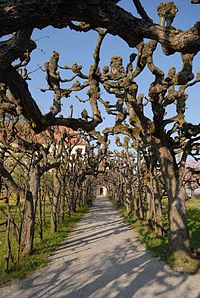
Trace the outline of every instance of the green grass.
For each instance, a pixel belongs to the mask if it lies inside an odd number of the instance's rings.
[[[142,222],[141,222],[133,216],[129,217],[128,216],[123,208],[118,206],[115,206],[119,211],[122,216],[125,220],[127,222],[134,228],[138,231],[139,237],[144,246],[152,252],[152,255],[167,263],[172,265],[170,262],[168,246],[168,242],[167,235],[163,238],[158,239],[155,235],[155,233]],[[188,223],[191,245],[191,251],[196,254],[200,254],[200,199],[191,199],[186,202],[187,213],[188,219]],[[165,198],[163,201],[163,219],[165,230],[169,229],[168,228],[167,217],[167,201]]]
[[[187,200],[186,206],[187,204],[188,223],[191,242],[191,247],[194,252],[200,249],[200,200],[198,199],[192,199],[188,201]]]
[[[66,238],[69,233],[75,226],[78,221],[82,218],[85,213],[89,208],[88,206],[84,206],[84,207],[77,209],[77,212],[72,214],[70,218],[66,219],[64,223],[59,225],[58,232],[54,234],[50,234],[50,224],[46,223],[43,231],[44,235],[43,234],[44,238],[43,242],[39,241],[38,232],[37,227],[35,232],[34,247],[32,255],[28,256],[21,256],[20,261],[16,264],[10,267],[9,273],[4,273],[4,260],[5,248],[3,247],[4,241],[4,234],[1,226],[0,241],[1,241],[0,248],[0,286],[4,285],[9,281],[19,278],[23,278],[34,271],[37,267],[38,268],[44,267],[47,263],[47,257],[52,254],[52,253],[62,242]]]
[[[168,242],[166,237],[162,238],[158,238],[156,237],[154,232],[150,229],[144,223],[140,221],[135,217],[133,216],[129,217],[126,212],[122,207],[116,206],[115,206],[120,213],[124,220],[129,223],[132,228],[136,229],[137,232],[140,240],[144,245],[147,248],[151,251],[153,256],[158,258],[166,262],[168,262]]]

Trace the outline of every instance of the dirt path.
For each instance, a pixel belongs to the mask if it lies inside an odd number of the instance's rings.
[[[81,221],[74,231],[62,246],[50,257],[48,266],[23,281],[17,282],[10,286],[0,290],[0,298],[36,298],[63,297],[76,298],[80,297],[85,298],[91,297],[95,298],[102,297],[109,298],[113,297],[118,298],[138,297],[143,298],[159,297],[180,298],[200,298],[200,276],[190,276],[172,272],[160,262],[155,259],[140,245],[134,232],[123,222],[118,214],[105,197],[98,197],[97,201],[94,206],[90,211]]]

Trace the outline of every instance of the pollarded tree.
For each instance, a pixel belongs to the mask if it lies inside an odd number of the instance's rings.
[[[23,250],[25,254],[30,254],[32,250],[33,246],[35,227],[37,207],[40,201],[39,196],[40,180],[43,174],[53,168],[59,167],[59,158],[55,161],[50,160],[48,157],[52,143],[52,139],[45,132],[43,135],[37,136],[33,133],[28,126],[23,123],[17,123],[18,117],[12,119],[12,115],[8,121],[8,113],[7,118],[1,127],[0,133],[1,137],[1,141],[0,145],[2,156],[0,173],[6,186],[10,188],[11,193],[23,198],[24,193],[28,193],[29,197],[26,197],[24,210],[25,216],[23,242]],[[63,142],[63,136],[62,135],[59,142]],[[20,204],[20,198],[17,203]],[[41,218],[40,213],[39,216]]]
[[[41,89],[42,92],[51,91],[54,93],[53,98],[53,103],[48,114],[43,115],[30,93],[26,80],[30,79],[27,73],[27,65],[30,60],[31,51],[33,50],[34,46],[31,41],[28,49],[27,47],[27,52],[20,57],[20,63],[10,66],[9,71],[7,68],[5,82],[4,94],[2,94],[2,102],[5,102],[5,108],[8,97],[6,90],[9,92],[9,99],[12,104],[16,106],[16,112],[20,115],[22,114],[29,123],[32,129],[37,133],[46,130],[49,126],[58,125],[66,126],[75,130],[80,128],[85,131],[92,131],[102,120],[98,105],[98,101],[100,98],[98,83],[95,77],[95,73],[97,69],[99,61],[97,58],[99,55],[100,46],[107,32],[106,30],[100,29],[95,29],[99,34],[99,38],[94,53],[94,64],[87,75],[82,72],[82,66],[75,63],[71,66],[65,66],[63,67],[59,65],[59,54],[54,51],[49,61],[45,62],[46,81],[47,79],[48,88]],[[88,101],[92,111],[92,118],[85,115],[86,110],[84,109],[79,118],[73,118],[73,107],[71,107],[70,115],[66,117],[60,115],[62,103],[62,99],[67,98],[75,91],[79,91],[84,89],[87,90]],[[60,69],[72,71],[72,77],[63,79],[58,70]],[[64,83],[71,85],[64,88],[60,85]],[[81,81],[82,79],[86,80],[82,85]]]
[[[143,144],[151,146],[151,151],[159,162],[162,171],[169,202],[170,248],[172,253],[179,251],[189,251],[189,236],[187,226],[185,203],[185,191],[183,185],[183,179],[186,159],[189,154],[194,155],[195,151],[198,154],[200,134],[200,125],[194,125],[186,121],[185,117],[186,101],[188,97],[186,93],[186,89],[199,82],[199,73],[195,80],[192,71],[192,62],[195,54],[186,54],[182,55],[183,69],[178,73],[174,67],[170,68],[167,75],[160,69],[154,65],[153,58],[153,54],[157,45],[157,41],[152,41],[148,43],[143,43],[138,46],[138,54],[130,56],[130,62],[124,70],[121,57],[114,57],[111,59],[110,68],[105,66],[104,71],[99,77],[104,87],[110,94],[115,94],[117,101],[115,107],[106,103],[108,109],[112,107],[112,112],[116,112],[117,114],[114,128],[105,130],[105,132],[120,133],[125,133],[135,139],[139,138]],[[138,86],[135,79],[142,71],[146,65],[155,78],[149,88],[148,98],[141,94],[138,95]],[[166,110],[168,105],[176,104],[176,113],[171,117],[166,117]],[[147,103],[152,108],[153,116],[152,120],[145,115],[144,107]],[[133,67],[133,60],[137,56],[136,68]],[[177,153],[181,153],[181,157],[180,161],[176,159]],[[126,118],[130,124],[123,123]]]
[[[120,36],[131,47],[137,46],[146,38],[158,41],[162,46],[165,53],[169,55],[176,52],[196,54],[200,49],[199,22],[185,32],[170,26],[176,13],[173,2],[169,2],[165,8],[163,14],[163,5],[159,11],[159,15],[161,19],[160,26],[152,21],[141,4],[140,0],[133,0],[133,4],[141,18],[136,17],[122,8],[117,3],[121,1],[89,0],[83,1],[77,0],[72,2],[68,0],[56,1],[32,1],[28,0],[24,1],[14,1],[10,0],[1,2],[0,7],[0,36],[13,35],[8,39],[0,42],[0,82],[5,83],[13,95],[13,102],[17,104],[19,110],[30,123],[33,129],[37,132],[44,130],[50,125],[57,125],[61,123],[66,126],[76,129],[81,128],[88,131],[92,129],[102,120],[93,118],[90,124],[78,119],[61,119],[56,114],[57,108],[54,107],[48,115],[43,115],[30,92],[24,77],[19,74],[16,67],[13,63],[14,60],[19,59],[21,65],[25,65],[30,61],[31,53],[36,47],[36,43],[31,40],[31,35],[34,28],[43,28],[51,25],[57,28],[61,28],[68,27],[76,31],[86,32],[100,27],[105,29],[111,34]],[[50,64],[46,65],[49,74],[48,78],[52,77],[58,88],[58,83],[62,81],[57,71],[57,65]],[[56,100],[61,96],[66,96],[57,91]]]
[[[127,211],[130,215],[134,214],[140,221],[144,221],[150,228],[154,230],[157,237],[162,237],[164,230],[162,222],[162,204],[161,200],[162,196],[159,180],[158,178],[159,174],[159,170],[157,167],[157,160],[155,156],[150,151],[150,146],[146,147],[142,145],[138,138],[132,138],[132,144],[129,137],[125,137],[123,144],[120,140],[118,136],[116,139],[117,145],[122,147],[124,149],[120,155],[118,152],[118,156],[122,159],[117,162],[118,171],[125,177],[127,187],[130,184],[128,188],[124,190],[123,198],[123,202]],[[126,171],[122,171],[123,168],[126,168]],[[112,127],[109,131],[112,132]]]
[[[111,105],[109,101],[104,101],[100,98],[101,102],[105,107],[108,114],[116,115],[114,127],[103,130],[105,135],[110,133],[115,134],[117,133],[126,134],[134,140],[137,140],[143,144],[144,148],[149,148],[150,155],[154,155],[155,162],[159,162],[165,183],[165,187],[168,197],[169,224],[170,230],[169,237],[171,254],[190,254],[189,235],[187,225],[187,221],[185,203],[185,192],[183,184],[183,180],[185,168],[185,163],[188,156],[198,154],[200,134],[200,125],[194,125],[186,121],[185,114],[187,98],[186,90],[199,82],[199,73],[194,80],[193,65],[194,53],[185,54],[181,54],[181,57],[183,65],[181,71],[176,71],[175,67],[170,68],[166,75],[161,69],[154,64],[153,55],[157,46],[157,41],[153,41],[146,43],[142,42],[137,46],[138,53],[130,55],[130,61],[126,67],[123,66],[123,62],[121,57],[115,56],[111,58],[110,66],[105,66],[101,72],[96,63],[95,76],[95,80],[104,87],[108,94],[114,95],[116,99],[116,103]],[[138,93],[138,86],[135,79],[141,74],[146,66],[154,77],[154,81],[150,84],[148,97]],[[168,107],[175,104],[175,114],[171,117],[166,116]],[[146,116],[144,106],[151,106],[153,115],[152,119]],[[176,155],[181,153],[181,160],[176,159]],[[97,62],[99,59],[99,51],[96,57]],[[136,64],[134,67],[134,61],[137,56]],[[152,166],[152,159],[148,165]],[[128,125],[125,121],[129,121]]]

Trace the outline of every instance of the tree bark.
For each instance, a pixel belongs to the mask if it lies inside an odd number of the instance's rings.
[[[187,223],[187,219],[185,201],[185,197],[186,199],[184,188],[182,182],[182,178],[178,166],[177,166],[175,158],[167,147],[165,141],[161,142],[159,139],[155,139],[154,149],[157,155],[161,168],[162,173],[164,180],[168,198],[168,209],[169,231],[169,236],[168,234],[169,241],[169,245],[171,254],[177,251],[183,251],[190,254],[190,245],[188,228]]]
[[[38,199],[38,215],[39,231],[39,237],[40,241],[43,241],[43,221],[42,206],[42,196],[41,191],[40,191]]]
[[[127,176],[125,179],[125,197],[124,202],[125,206],[128,216],[131,216],[132,212],[132,196],[131,183],[129,178]]]
[[[26,196],[25,207],[26,212],[25,219],[25,227],[23,245],[23,251],[25,255],[31,254],[33,247],[34,232],[35,220],[35,212],[33,198],[32,193],[29,191],[28,191]]]
[[[30,173],[30,190],[31,196],[30,194],[29,200],[26,200],[26,215],[25,224],[24,241],[23,246],[24,246],[23,250],[25,254],[31,254],[33,246],[35,227],[35,221],[36,211],[38,199],[38,193],[40,181],[40,176],[37,167],[32,167]]]
[[[154,194],[154,198],[155,214],[155,232],[158,238],[159,237],[163,237],[163,230],[162,213],[162,199],[159,188],[158,181],[156,177],[153,177]]]
[[[147,225],[151,228],[153,228],[153,222],[154,218],[153,214],[154,208],[154,196],[152,187],[152,183],[151,178],[149,173],[148,173],[146,189],[146,201],[147,205],[146,218]]]
[[[51,212],[51,233],[56,233],[57,231],[58,217],[57,219],[58,204],[61,188],[61,184],[58,175],[58,169],[56,168],[57,169],[53,169],[53,180],[54,192],[52,205]]]
[[[197,24],[186,32],[172,28],[166,30],[157,24],[154,24],[150,21],[146,19],[140,19],[135,17],[114,3],[114,1],[95,1],[87,0],[83,1],[77,0],[73,1],[69,0],[45,0],[41,1],[35,0],[18,1],[8,0],[0,4],[0,36],[1,36],[27,28],[38,28],[40,29],[51,25],[57,28],[63,28],[67,26],[70,21],[83,21],[89,23],[92,28],[102,27],[108,29],[109,33],[119,36],[128,43],[129,46],[134,47],[142,41],[142,38],[147,38],[159,41],[163,46],[166,53],[169,54],[176,52],[195,52],[200,50],[200,46],[199,25]]]

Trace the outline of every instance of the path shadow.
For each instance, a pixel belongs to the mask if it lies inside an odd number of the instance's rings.
[[[81,298],[96,297],[111,297],[120,298],[137,297],[137,292],[140,298],[140,291],[142,288],[142,296],[150,298],[153,297],[182,297],[180,296],[174,296],[173,292],[182,287],[189,277],[188,275],[183,275],[170,271],[159,262],[153,258],[151,258],[149,253],[145,251],[141,251],[137,246],[133,245],[131,239],[127,239],[125,243],[110,251],[109,255],[101,255],[99,259],[98,254],[88,259],[86,264],[81,268],[76,267],[76,270],[69,270],[78,259],[72,258],[68,261],[64,262],[60,268],[56,268],[47,273],[50,277],[47,282],[44,277],[35,277],[26,282],[21,285],[21,292],[25,293],[28,287],[32,289],[32,294],[22,297],[34,298],[61,297],[72,298],[83,297]],[[184,297],[200,298],[200,294],[191,297],[192,286],[188,285],[184,290]],[[80,280],[82,275],[86,276],[82,283]],[[134,258],[131,252],[134,251]]]
[[[13,292],[12,298],[80,298],[132,298],[151,298],[155,297],[166,298],[200,298],[200,287],[198,288],[198,276],[190,276],[186,274],[182,274],[171,271],[161,262],[152,257],[150,253],[144,249],[135,237],[129,226],[122,221],[107,200],[103,199],[98,199],[93,208],[77,227],[71,235],[69,239],[62,244],[52,256],[48,267],[29,278],[20,282],[17,287],[17,293]],[[2,298],[9,298],[12,296],[6,295],[0,296]],[[94,211],[96,207],[99,211]]]

